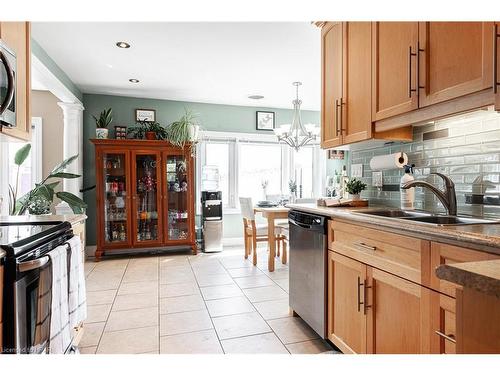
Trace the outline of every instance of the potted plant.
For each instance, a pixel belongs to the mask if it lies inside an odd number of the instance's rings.
[[[136,125],[128,128],[127,133],[132,134],[134,138],[138,139],[142,139],[153,140],[159,139],[161,140],[166,139],[167,133],[166,129],[157,122],[139,121]]]
[[[183,148],[187,143],[191,143],[191,148],[197,142],[199,135],[199,126],[196,120],[197,116],[193,112],[186,110],[184,115],[177,121],[173,122],[167,129],[167,140],[175,146]]]
[[[79,178],[81,175],[65,172],[66,167],[76,159],[79,155],[75,155],[58,164],[41,182],[35,184],[35,187],[19,199],[17,198],[18,190],[18,178],[16,178],[16,183],[15,187],[9,185],[9,215],[22,215],[27,212],[35,215],[46,214],[50,214],[50,208],[53,202],[55,196],[68,204],[75,214],[83,213],[83,209],[87,207],[86,203],[77,196],[71,193],[62,191],[55,192],[55,188],[59,185],[60,181],[54,181],[54,179],[70,179]],[[20,167],[26,159],[32,146],[28,143],[16,152],[14,161],[17,167],[17,176],[19,176]]]
[[[113,119],[112,114],[112,110],[111,108],[103,110],[100,114],[98,119],[95,115],[92,115],[96,123],[96,138],[99,139],[107,139],[108,137],[108,131],[109,133],[108,127],[111,123]]]
[[[367,186],[366,184],[356,178],[352,178],[347,182],[346,186],[346,190],[349,194],[349,198],[353,200],[359,200],[361,191],[365,190]]]

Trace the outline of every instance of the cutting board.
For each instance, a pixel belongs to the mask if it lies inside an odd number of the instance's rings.
[[[364,199],[355,200],[349,199],[325,199],[324,202],[325,202],[325,206],[330,207],[364,207],[368,206],[368,200]]]

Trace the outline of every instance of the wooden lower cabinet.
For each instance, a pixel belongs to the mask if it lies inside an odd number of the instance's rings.
[[[367,353],[388,354],[408,354],[423,353],[425,329],[424,325],[426,312],[423,302],[423,287],[383,271],[367,266],[367,276],[366,296],[364,300],[367,310]]]
[[[366,353],[366,319],[365,312],[360,304],[361,290],[361,284],[366,278],[366,266],[359,262],[329,250],[328,260],[328,338],[345,353]]]
[[[424,353],[429,352],[426,337],[428,333],[428,300],[427,296],[430,291],[419,285],[331,251],[329,251],[328,270],[328,338],[345,353],[368,353],[401,354]]]

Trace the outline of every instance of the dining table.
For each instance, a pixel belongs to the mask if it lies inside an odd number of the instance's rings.
[[[284,206],[268,207],[264,207],[254,206],[254,213],[260,213],[263,218],[267,219],[268,225],[268,247],[269,251],[268,260],[268,268],[269,272],[273,272],[275,268],[276,239],[275,232],[275,221],[278,219],[287,219],[290,209]]]

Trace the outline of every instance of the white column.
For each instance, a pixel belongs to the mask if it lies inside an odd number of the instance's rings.
[[[69,165],[66,169],[67,172],[83,175],[83,117],[82,115],[84,108],[80,103],[71,103],[59,102],[58,105],[63,109],[63,159],[66,159],[78,153],[78,158]],[[81,198],[83,194],[79,192],[83,185],[83,177],[76,179],[67,179],[63,180],[63,187],[64,191],[70,192]],[[56,214],[72,214],[73,212],[65,202],[61,202],[56,208]]]

